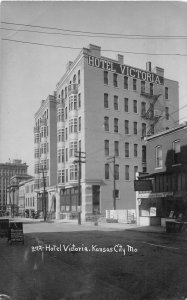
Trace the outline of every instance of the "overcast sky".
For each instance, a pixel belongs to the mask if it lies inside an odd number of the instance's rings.
[[[41,101],[54,91],[57,83],[65,71],[66,63],[76,58],[80,50],[67,48],[58,48],[20,43],[14,41],[1,40],[1,55],[0,132],[0,161],[5,163],[9,159],[21,159],[29,165],[29,173],[33,176],[34,154],[33,130],[34,124],[34,114],[38,110]],[[187,2],[102,2],[98,1],[94,2],[63,1],[39,2],[34,1],[26,2],[1,2],[1,18],[2,22],[42,26],[70,30],[133,35],[182,36],[187,36]],[[145,69],[146,62],[151,61],[153,66],[159,66],[165,69],[165,77],[179,81],[180,116],[181,122],[187,119],[187,107],[183,108],[187,103],[187,56],[172,55],[155,56],[150,54],[156,53],[179,54],[187,54],[187,39],[142,39],[112,38],[81,36],[72,36],[70,31],[61,31],[1,23],[1,38],[14,40],[79,48],[87,47],[90,43],[100,45],[103,50],[115,50],[115,52],[102,51],[102,55],[111,58],[116,58],[117,52],[124,55],[125,64]],[[53,33],[66,33],[66,35],[44,34],[34,32],[18,31],[23,30],[42,31]],[[120,51],[150,53],[145,55],[135,54],[124,54]],[[5,29],[13,29],[15,31]]]

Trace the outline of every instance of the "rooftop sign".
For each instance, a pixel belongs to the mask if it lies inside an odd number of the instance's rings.
[[[119,64],[109,60],[100,58],[99,57],[89,56],[88,57],[88,65],[108,71],[137,79],[144,81],[161,85],[164,85],[164,77],[158,75],[154,73],[135,68],[130,66],[126,65]]]

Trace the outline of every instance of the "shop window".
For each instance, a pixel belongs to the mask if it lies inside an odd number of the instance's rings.
[[[156,160],[156,168],[162,168],[162,162],[163,164],[162,157],[162,147],[160,146],[156,146],[155,150]]]
[[[181,148],[180,144],[180,140],[177,140],[173,142],[173,163],[175,164],[179,164],[180,162]]]

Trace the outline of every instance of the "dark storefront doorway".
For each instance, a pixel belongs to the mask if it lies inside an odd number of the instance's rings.
[[[93,209],[93,213],[100,213],[100,186],[98,185],[93,185],[92,188],[92,193]]]

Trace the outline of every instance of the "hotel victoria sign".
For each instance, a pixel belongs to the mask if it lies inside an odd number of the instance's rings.
[[[89,65],[93,67],[100,68],[104,70],[109,71],[120,74],[126,76],[132,77],[133,78],[138,79],[152,83],[158,84],[160,85],[164,85],[164,77],[163,77],[151,72],[149,72],[139,69],[126,65],[123,64],[123,65],[116,63],[106,59],[104,59],[97,57],[92,56],[88,56],[88,65]]]

